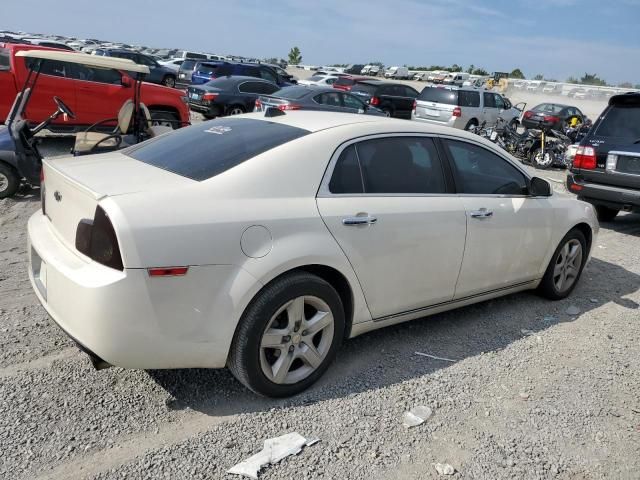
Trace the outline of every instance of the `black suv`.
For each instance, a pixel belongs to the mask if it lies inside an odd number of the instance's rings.
[[[407,85],[400,83],[392,83],[387,81],[373,80],[359,80],[351,88],[351,93],[358,95],[370,105],[382,110],[387,116],[400,118],[411,119],[414,102],[419,93],[418,91]]]
[[[630,93],[611,97],[606,108],[580,143],[567,178],[567,188],[581,199],[593,204],[596,208],[600,221],[612,221],[620,210],[629,211],[640,211],[640,93]]]
[[[169,87],[175,87],[176,83],[176,75],[174,71],[169,68],[159,64],[154,58],[137,52],[123,49],[101,48],[93,52],[94,55],[114,57],[128,59],[138,64],[149,66],[150,73],[145,78],[145,82],[160,84]]]

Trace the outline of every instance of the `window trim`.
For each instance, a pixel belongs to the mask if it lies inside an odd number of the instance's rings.
[[[373,198],[394,197],[402,198],[417,197],[454,197],[461,196],[454,192],[455,187],[449,165],[449,161],[448,157],[444,156],[436,134],[419,132],[390,132],[384,133],[370,134],[352,138],[339,145],[332,155],[326,169],[318,190],[316,194],[316,198],[330,198],[369,197]],[[445,185],[447,191],[444,193],[346,193],[342,194],[332,193],[329,188],[329,184],[339,158],[344,150],[351,146],[364,141],[392,137],[423,137],[432,139],[437,152],[442,168]],[[358,157],[358,150],[356,146],[356,154]]]

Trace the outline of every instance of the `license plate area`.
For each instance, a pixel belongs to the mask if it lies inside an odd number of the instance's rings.
[[[626,156],[618,156],[617,160],[616,171],[623,173],[629,174],[640,175],[640,157]]]
[[[34,248],[32,246],[31,251],[31,268],[35,284],[38,290],[46,301],[47,295],[47,264],[40,257]]]

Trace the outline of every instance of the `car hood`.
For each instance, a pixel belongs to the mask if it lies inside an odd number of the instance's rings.
[[[44,161],[68,179],[90,191],[96,199],[108,196],[114,196],[126,194],[159,190],[168,190],[185,186],[194,185],[195,181],[134,159],[120,151],[101,154],[75,157],[61,157]]]

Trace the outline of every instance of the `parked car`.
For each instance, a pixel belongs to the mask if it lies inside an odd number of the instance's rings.
[[[369,73],[371,69],[372,65],[365,65],[359,73],[362,75],[368,75],[371,73]]]
[[[361,97],[366,103],[383,111],[386,116],[409,119],[410,120],[414,101],[418,94],[416,90],[409,86],[401,83],[394,83],[386,81],[372,79],[368,80],[359,81],[352,87],[351,92]]]
[[[97,367],[117,366],[136,369],[229,368],[239,381],[258,394],[276,397],[294,395],[309,387],[330,367],[342,340],[379,328],[533,288],[552,301],[568,297],[576,286],[598,235],[598,224],[591,205],[554,194],[548,182],[532,176],[500,148],[466,132],[389,119],[320,112],[280,112],[279,116],[257,113],[214,120],[182,129],[124,151],[98,156],[90,162],[77,158],[44,160],[44,211],[36,211],[28,221],[28,273],[35,295],[55,322],[88,353]]]
[[[507,98],[496,92],[486,91],[468,87],[425,87],[417,97],[412,115],[412,119],[417,121],[441,125],[467,130],[482,124],[492,125],[496,123],[499,117],[513,126],[517,127],[522,110],[514,107]]]
[[[266,64],[244,63],[221,62],[215,64],[215,67],[210,69],[210,72],[207,76],[211,79],[227,76],[246,76],[264,79],[282,87],[292,85],[284,78],[272,67]],[[212,62],[205,62],[208,64],[214,65]]]
[[[547,83],[543,81],[529,81],[526,87],[526,91],[529,92],[537,93],[541,92],[544,87]]]
[[[569,98],[580,99],[586,99],[588,94],[586,89],[582,88],[573,88],[568,92],[567,97]]]
[[[384,112],[365,103],[361,98],[346,92],[323,87],[311,89],[303,86],[290,86],[269,95],[261,95],[256,102],[256,111],[266,111],[270,106],[283,111],[296,110],[311,110],[385,116]]]
[[[92,68],[70,63],[49,61],[45,63],[38,80],[38,88],[32,94],[25,116],[30,123],[36,124],[44,121],[57,107],[53,100],[54,95],[60,97],[75,113],[75,118],[58,118],[48,128],[53,131],[75,131],[82,130],[96,122],[115,117],[124,103],[132,97],[132,88],[134,81],[130,75],[121,70]],[[14,44],[0,44],[0,123],[4,122],[18,92],[17,85],[22,85],[28,72],[24,58],[15,55],[22,50],[51,50],[42,47]],[[186,99],[183,93],[166,87],[144,82],[141,87],[141,101],[148,107],[154,120],[158,122],[166,121],[169,125],[189,124],[190,120]]]
[[[318,87],[324,87],[331,86],[337,81],[339,77],[331,74],[316,74],[304,80],[299,80],[298,83],[300,85]]]
[[[97,48],[91,53],[94,55],[108,56],[129,59],[139,64],[149,66],[150,74],[146,77],[145,81],[162,85],[173,88],[176,84],[176,73],[168,67],[159,64],[157,60],[149,56],[130,50]]]
[[[581,199],[594,204],[600,221],[612,221],[620,211],[640,211],[640,93],[629,93],[611,97],[606,108],[580,143],[567,176],[567,188]]]
[[[402,79],[410,79],[410,74],[408,68],[404,67],[395,66],[387,69],[384,74],[385,78]]]
[[[562,92],[562,85],[560,84],[548,83],[541,89],[542,93],[544,93],[556,95],[560,95]]]
[[[182,64],[184,60],[182,59],[174,59],[176,58],[168,60],[162,61],[159,62],[159,63],[175,72],[177,77],[180,65]]]
[[[191,85],[198,85],[206,83],[217,77],[216,73],[219,66],[222,65],[222,62],[214,61],[198,61],[196,65],[193,70],[191,77]]]
[[[361,75],[362,71],[365,67],[365,65],[359,64],[350,64],[345,68],[343,73],[355,75]]]
[[[524,81],[515,81],[512,83],[512,87],[517,90],[525,90],[528,84],[528,82]]]
[[[74,49],[68,45],[62,42],[45,38],[27,38],[29,37],[23,39],[23,42],[28,44],[40,46],[41,47],[54,48],[62,50],[74,51]]]
[[[433,83],[436,84],[444,84],[444,80],[448,77],[449,73],[450,72],[444,71],[437,71],[432,73],[432,75],[429,75],[428,80]]]
[[[184,88],[188,87],[191,83],[193,73],[196,67],[202,59],[189,58],[185,58],[181,65],[179,66],[177,79],[176,82],[176,87],[180,88]]]
[[[522,123],[525,128],[532,128],[536,129],[547,128],[561,131],[568,120],[572,117],[577,116],[581,124],[587,118],[577,107],[567,105],[551,103],[544,103],[538,105],[532,109],[524,112]]]
[[[415,74],[413,78],[414,81],[426,81],[427,77],[427,72],[419,72]]]
[[[297,84],[298,80],[295,76],[287,72],[285,67],[275,64],[264,64],[271,67],[272,67],[279,76],[283,81],[292,84]]]
[[[253,111],[256,99],[261,95],[272,94],[281,88],[271,82],[253,77],[234,76],[232,77],[223,77],[212,80],[202,85],[188,87],[187,96],[191,110],[202,113],[207,118],[240,114]]]
[[[378,65],[372,65],[370,69],[369,68],[368,76],[371,76],[376,77],[380,75],[382,69],[383,68]]]
[[[337,81],[333,83],[333,88],[334,88],[346,91],[350,91],[352,88],[358,81],[366,80],[369,78],[362,76],[357,76],[345,75],[340,77]]]
[[[445,85],[454,86],[462,86],[464,82],[468,80],[470,76],[470,74],[462,72],[453,72],[446,77],[443,82]]]

